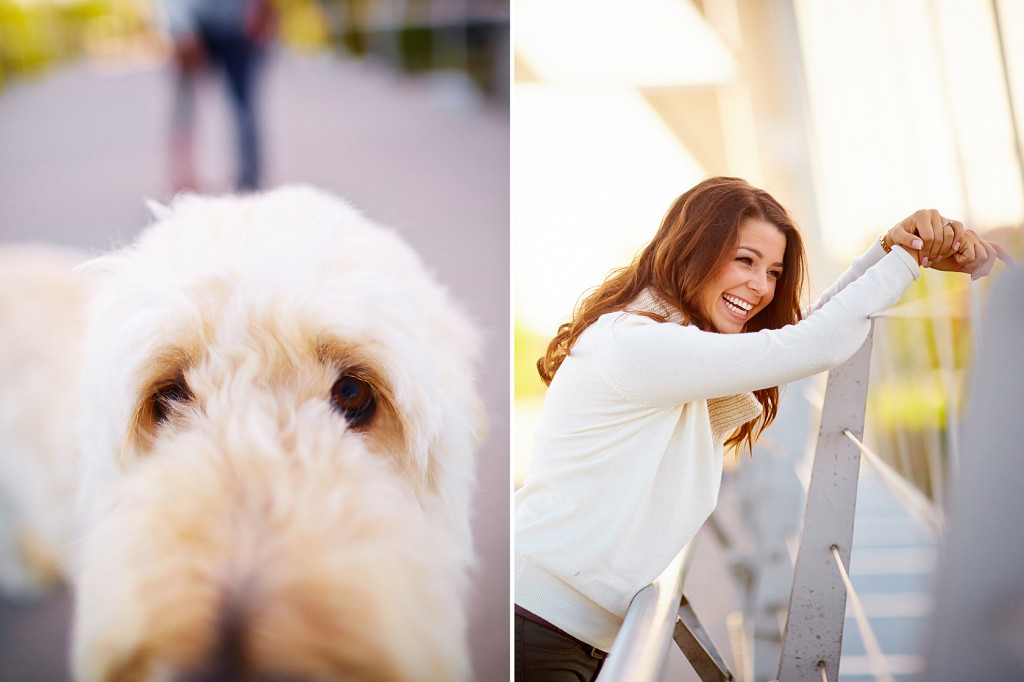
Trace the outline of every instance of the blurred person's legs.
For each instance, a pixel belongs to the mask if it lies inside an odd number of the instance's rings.
[[[262,174],[256,107],[256,85],[262,48],[240,32],[204,28],[202,32],[206,47],[211,59],[221,64],[224,68],[228,91],[231,97],[235,119],[239,163],[237,185],[238,190],[254,190],[259,188]]]
[[[174,193],[197,188],[194,152],[195,110],[195,81],[203,67],[206,57],[205,50],[198,36],[187,34],[175,38],[173,62],[175,73],[174,96],[168,154],[169,171],[171,186]]]
[[[186,190],[195,190],[197,186],[196,179],[194,145],[195,115],[195,70],[178,67],[176,74],[171,126],[168,154],[171,188],[174,193]]]

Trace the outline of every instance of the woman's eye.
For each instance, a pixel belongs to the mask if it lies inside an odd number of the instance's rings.
[[[781,277],[782,272],[775,270],[771,270],[768,274],[777,280]]]
[[[736,258],[737,261],[749,266],[753,264],[752,258],[744,256],[741,256]]]
[[[372,388],[367,382],[352,374],[343,374],[331,388],[331,403],[354,429],[368,424],[375,412],[376,406],[375,394]]]
[[[157,423],[161,423],[167,420],[178,405],[192,400],[191,392],[181,379],[162,386],[156,390],[151,398],[154,418]]]

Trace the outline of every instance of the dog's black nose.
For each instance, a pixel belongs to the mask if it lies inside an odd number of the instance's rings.
[[[255,676],[239,673],[231,673],[224,671],[214,671],[212,670],[193,673],[175,678],[175,682],[312,682],[305,680],[301,680],[294,678]]]
[[[180,675],[174,678],[174,682],[314,682],[310,680],[289,677],[271,676],[249,673],[240,669],[232,669],[215,665],[208,668]]]
[[[217,642],[211,649],[208,660],[196,668],[176,676],[174,682],[313,682],[315,681],[277,675],[268,675],[253,670],[253,665],[246,652],[246,618],[241,609],[226,606],[217,626]]]

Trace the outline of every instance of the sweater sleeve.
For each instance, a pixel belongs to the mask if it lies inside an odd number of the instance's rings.
[[[641,405],[662,407],[730,395],[780,385],[821,372],[844,362],[863,344],[870,327],[869,316],[892,306],[921,273],[912,255],[897,246],[890,253],[830,295],[814,314],[799,322],[779,329],[751,333],[725,334],[702,331],[694,327],[656,322],[640,315],[622,314],[611,318],[609,334],[602,335],[602,344],[593,349],[598,369],[611,386],[624,397]]]
[[[852,282],[865,274],[871,266],[880,261],[886,254],[878,240],[875,240],[864,254],[854,259],[849,268],[808,308],[804,312],[804,317],[808,317],[820,308],[839,292]]]

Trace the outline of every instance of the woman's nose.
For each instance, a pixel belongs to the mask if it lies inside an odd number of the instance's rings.
[[[754,291],[760,295],[767,291],[767,272],[762,270],[758,270],[752,273],[747,285]]]

